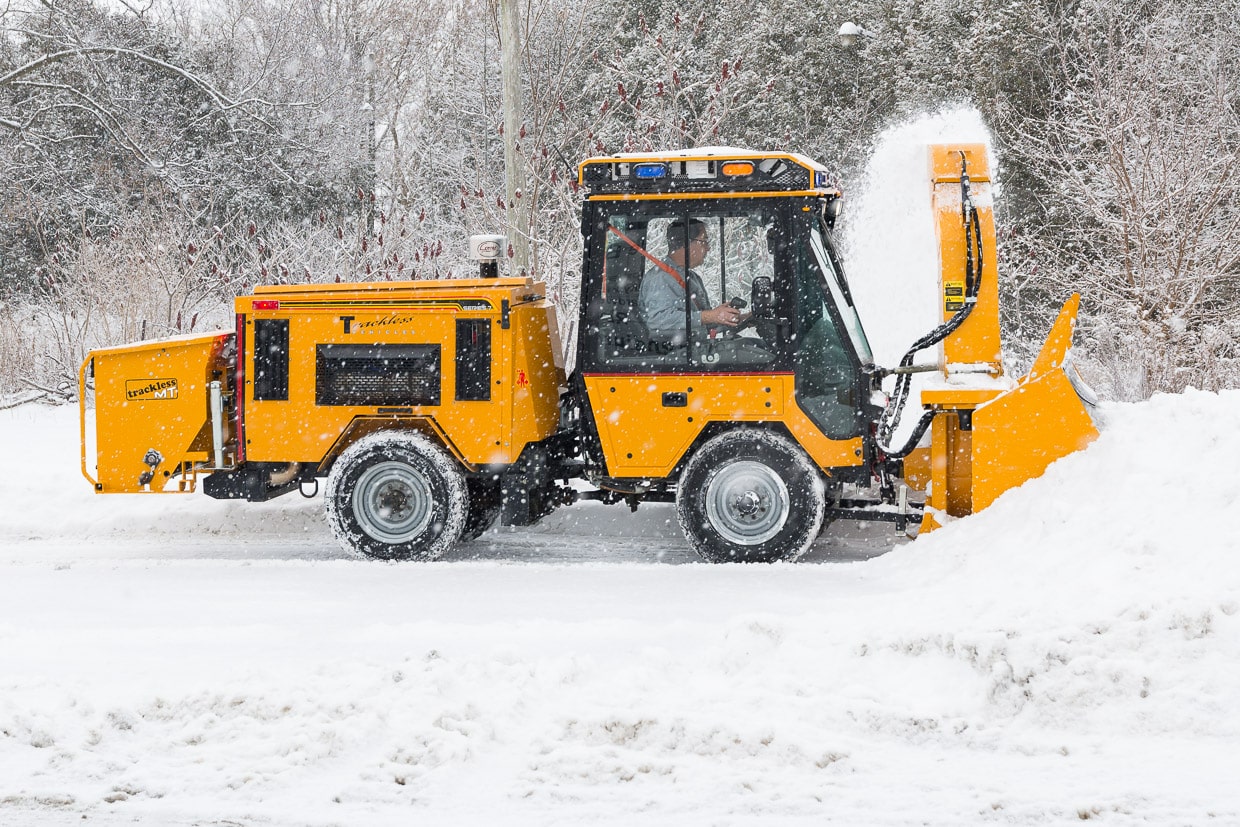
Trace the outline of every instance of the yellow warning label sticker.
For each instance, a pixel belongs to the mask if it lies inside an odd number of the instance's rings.
[[[965,305],[965,281],[947,281],[943,283],[944,291],[944,308],[946,312],[955,312],[963,309]]]

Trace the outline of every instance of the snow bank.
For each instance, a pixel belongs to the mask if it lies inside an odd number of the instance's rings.
[[[333,548],[316,502],[287,498],[261,506],[177,497],[94,497],[75,471],[76,422],[69,411],[29,407],[0,414],[0,436],[14,449],[0,459],[0,561],[0,823],[319,824],[862,824],[1061,823],[1095,817],[1108,824],[1240,822],[1233,758],[1240,743],[1240,549],[1235,535],[1240,483],[1217,470],[1240,452],[1240,391],[1162,396],[1142,405],[1110,406],[1102,438],[978,514],[869,561],[832,557],[830,533],[810,564],[748,567],[662,564],[686,560],[669,510],[566,509],[549,530],[490,533],[448,563],[391,566],[349,559]],[[598,563],[582,546],[610,547],[615,564]]]

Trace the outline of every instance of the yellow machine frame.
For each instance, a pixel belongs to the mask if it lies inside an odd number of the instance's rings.
[[[192,492],[203,474],[210,495],[264,499],[320,477],[352,446],[329,480],[345,478],[377,440],[356,441],[379,430],[418,430],[439,445],[404,433],[396,441],[423,444],[457,475],[435,491],[441,500],[469,484],[468,514],[480,532],[502,504],[506,525],[528,525],[580,493],[561,484],[572,478],[591,480],[597,500],[674,499],[679,469],[718,459],[710,451],[689,459],[696,446],[722,428],[753,425],[786,431],[824,476],[865,485],[877,477],[886,504],[892,500],[891,473],[902,466],[906,483],[926,493],[922,531],[977,511],[1098,435],[1065,370],[1080,298],[1068,299],[1028,375],[1014,379],[1003,374],[996,247],[989,162],[980,144],[948,144],[929,147],[930,194],[940,249],[940,296],[945,335],[937,349],[938,377],[920,394],[931,442],[906,456],[870,433],[833,440],[799,405],[794,371],[812,349],[791,353],[790,337],[765,371],[739,361],[734,369],[709,370],[688,361],[672,370],[647,369],[651,362],[597,363],[578,372],[568,392],[555,308],[545,299],[545,285],[522,277],[408,282],[271,286],[235,299],[236,330],[95,350],[80,368],[82,472],[98,493]],[[839,195],[823,167],[802,155],[725,149],[588,159],[578,169],[589,202],[801,198],[779,213],[833,221]],[[882,371],[869,363],[861,333],[851,328],[855,383],[834,399],[851,419],[832,434],[853,434],[874,426]],[[793,459],[836,513],[884,520],[891,511],[846,503],[795,455]],[[620,182],[644,162],[680,166],[680,187]],[[567,411],[589,410],[589,422],[561,422],[561,403]],[[693,182],[689,169],[718,163],[720,172]],[[93,375],[96,427],[90,427],[85,399]],[[714,501],[722,510],[741,500],[727,492]],[[587,217],[582,230],[607,235]]]

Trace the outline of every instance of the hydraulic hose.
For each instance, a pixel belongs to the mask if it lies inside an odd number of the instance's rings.
[[[965,231],[966,252],[965,275],[966,288],[964,306],[948,320],[914,342],[900,362],[900,368],[911,368],[916,353],[942,341],[963,324],[975,306],[983,276],[983,252],[980,220],[973,205],[965,153],[961,151],[961,199],[962,220]],[[903,458],[914,449],[938,411],[929,411],[923,415],[909,440],[898,449],[891,445],[891,440],[898,425],[910,392],[912,372],[902,371],[897,376],[892,399],[879,420],[877,438],[879,450],[890,459]]]

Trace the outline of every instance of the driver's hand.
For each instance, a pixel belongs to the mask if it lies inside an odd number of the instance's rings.
[[[702,323],[707,326],[719,326],[734,327],[747,319],[750,315],[729,304],[722,304],[714,308],[701,312]]]

